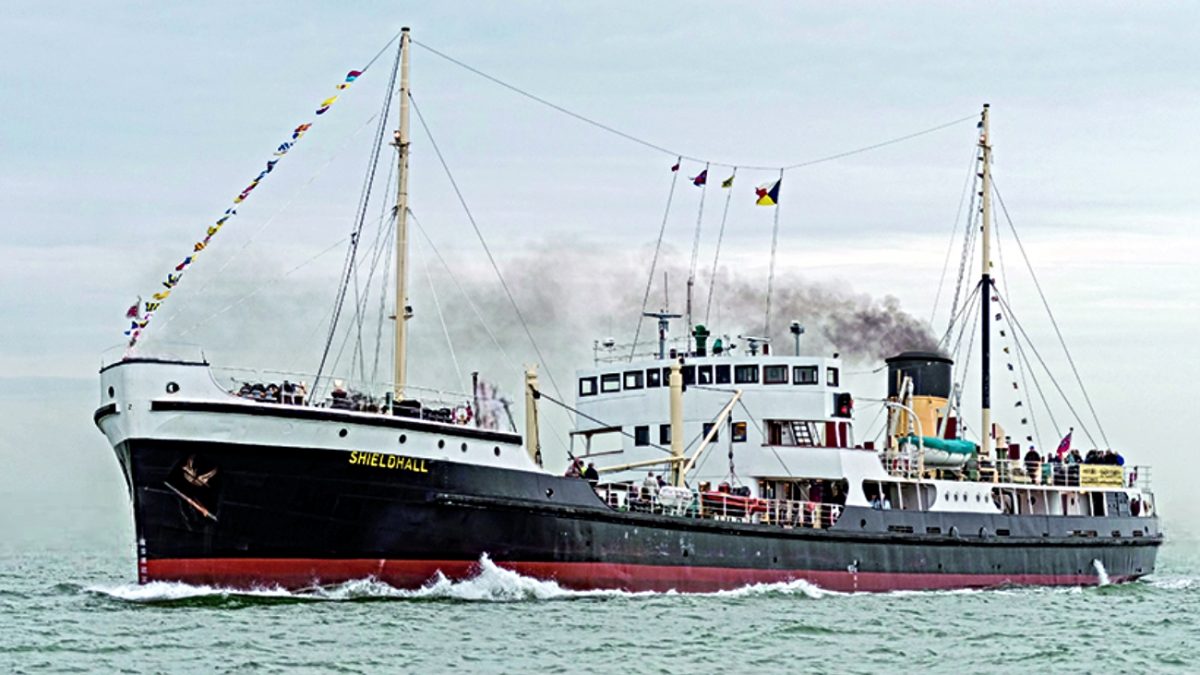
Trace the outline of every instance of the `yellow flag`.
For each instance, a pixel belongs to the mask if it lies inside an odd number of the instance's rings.
[[[157,293],[152,296],[154,300],[161,301],[166,299],[170,294],[170,290]]]
[[[337,100],[338,96],[335,96],[328,98],[321,102],[320,107],[327,107],[333,104]]]

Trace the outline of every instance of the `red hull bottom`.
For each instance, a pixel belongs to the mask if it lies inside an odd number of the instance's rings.
[[[1101,580],[1096,575],[895,573],[671,566],[605,563],[501,562],[495,565],[532,578],[550,581],[572,590],[614,589],[618,590],[701,593],[735,589],[754,584],[779,583],[803,580],[827,590],[847,592],[882,592],[900,590],[925,590],[981,588],[1011,585],[1073,586],[1098,584]],[[163,559],[145,561],[140,582],[167,581],[246,589],[278,586],[294,589],[372,578],[399,589],[415,589],[424,586],[440,572],[451,580],[467,579],[480,572],[477,561],[407,561],[360,559]],[[1114,583],[1126,582],[1134,577],[1112,577]]]

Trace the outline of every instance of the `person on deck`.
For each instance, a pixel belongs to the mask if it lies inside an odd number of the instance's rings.
[[[1024,457],[1026,472],[1032,482],[1038,482],[1038,469],[1041,459],[1035,448],[1031,445]]]
[[[565,477],[576,478],[582,477],[583,463],[581,459],[575,458],[571,463],[565,474]]]
[[[598,471],[591,461],[581,476],[594,486],[598,483],[599,477]]]

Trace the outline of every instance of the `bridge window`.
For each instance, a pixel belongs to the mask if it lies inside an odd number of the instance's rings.
[[[597,377],[585,377],[579,379],[579,394],[581,397],[588,396],[594,396],[597,392]]]
[[[661,371],[657,368],[646,370],[646,378],[645,383],[647,388],[657,388],[661,386],[662,382],[662,376]]]
[[[682,381],[685,386],[695,384],[696,380],[696,367],[691,365],[686,365],[681,368]]]
[[[764,384],[770,385],[775,384],[787,384],[788,380],[788,366],[784,365],[769,365],[764,367],[763,372],[763,376]]]
[[[731,436],[733,442],[746,442],[747,438],[747,423],[743,421],[744,422],[736,422],[732,423]]]
[[[735,367],[734,372],[735,384],[757,384],[759,381],[759,367],[756,365],[740,365]]]
[[[715,368],[715,380],[716,384],[731,384],[731,367],[728,365],[717,365]]]
[[[634,445],[639,447],[650,446],[650,433],[648,424],[634,427]]]
[[[620,392],[620,375],[616,373],[611,373],[601,375],[601,392],[604,393]]]
[[[798,385],[813,385],[818,384],[818,367],[814,365],[809,366],[797,366],[793,368],[793,384]]]
[[[697,368],[697,383],[701,385],[713,384],[713,366],[709,365],[702,365]]]
[[[643,373],[640,371],[630,371],[624,373],[624,390],[634,390],[643,388]]]
[[[708,433],[713,430],[714,424],[707,422],[703,424],[702,430],[702,434],[701,439],[707,437]],[[719,432],[713,434],[711,441],[711,443],[717,443],[719,439]]]
[[[671,428],[669,424],[659,424],[659,443],[662,445],[669,445],[671,442]]]
[[[827,386],[834,387],[839,386],[839,369],[837,368],[831,367],[826,369],[827,379]]]

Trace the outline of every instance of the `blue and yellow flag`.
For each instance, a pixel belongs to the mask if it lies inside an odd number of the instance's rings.
[[[774,206],[778,204],[779,200],[779,193],[782,179],[761,185],[754,190],[757,197],[756,204],[762,206]]]

